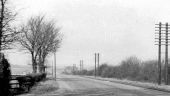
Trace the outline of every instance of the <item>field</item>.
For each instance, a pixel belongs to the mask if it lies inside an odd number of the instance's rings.
[[[31,65],[11,65],[11,71],[12,75],[20,75],[30,73],[32,72],[32,68]]]

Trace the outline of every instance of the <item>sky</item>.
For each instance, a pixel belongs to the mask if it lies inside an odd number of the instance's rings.
[[[15,18],[19,25],[20,25],[27,21],[31,16],[45,15],[46,19],[55,21],[57,26],[63,28],[59,31],[63,34],[63,40],[61,46],[56,53],[57,67],[71,66],[75,64],[79,65],[79,60],[84,60],[84,67],[87,68],[94,66],[94,52],[100,53],[100,63],[107,63],[111,65],[118,65],[123,60],[130,56],[135,56],[142,60],[146,60],[157,59],[157,47],[154,42],[155,34],[155,24],[160,22],[165,23],[170,21],[170,0],[15,0],[11,0],[10,4],[13,9],[18,12],[18,16]],[[31,62],[30,55],[18,50],[7,53],[7,57],[12,64],[30,64]],[[51,55],[48,60],[48,64],[53,64],[53,55]]]

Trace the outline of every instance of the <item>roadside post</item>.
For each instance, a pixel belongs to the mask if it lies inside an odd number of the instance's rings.
[[[97,54],[95,52],[95,69],[94,72],[95,70],[94,74],[96,78],[96,61],[97,57],[96,59]]]

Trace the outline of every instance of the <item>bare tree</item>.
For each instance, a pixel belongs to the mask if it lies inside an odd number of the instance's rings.
[[[30,19],[29,19],[27,24],[23,26],[22,25],[21,32],[22,32],[18,37],[17,39],[22,47],[30,52],[32,57],[32,61],[33,73],[37,73],[37,66],[39,66],[39,70],[40,72],[44,72],[45,70],[44,65],[45,59],[50,52],[54,52],[59,46],[60,39],[58,38],[59,34],[59,29],[54,26],[55,24],[51,22],[46,22],[44,18],[44,16],[36,16],[38,17],[33,17]]]
[[[0,6],[1,4],[0,9],[0,50],[9,49],[11,44],[14,42],[15,38],[14,38],[15,36],[18,32],[15,31],[14,28],[12,28],[10,23],[13,21],[17,14],[18,13],[13,13],[7,6],[8,0],[1,0],[0,3],[1,3]]]
[[[28,20],[27,24],[22,26],[21,29],[20,33],[21,32],[17,37],[17,39],[22,47],[30,52],[32,59],[33,74],[34,73],[38,72],[37,71],[37,62],[36,62],[39,50],[40,44],[38,44],[38,40],[39,40],[42,27],[43,19],[45,17],[40,17],[40,16],[38,17],[34,17],[33,19],[33,17]]]
[[[39,67],[39,72],[45,72],[45,68],[46,66],[44,65],[46,57],[51,53],[56,52],[57,50],[60,46],[61,40],[62,40],[61,36],[59,32],[60,28],[55,28],[55,23],[51,21],[49,22],[47,22],[43,24],[43,30],[40,40],[40,44],[42,44],[39,52],[39,65],[38,63]]]

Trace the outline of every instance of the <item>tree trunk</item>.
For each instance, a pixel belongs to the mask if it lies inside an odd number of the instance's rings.
[[[42,63],[42,72],[45,73],[45,69],[44,60]]]
[[[38,64],[39,68],[39,72],[42,73],[42,66],[43,68],[42,64],[41,51],[40,49],[39,54],[39,63]]]
[[[37,67],[35,61],[34,60],[32,61],[33,73],[37,73]]]
[[[43,65],[42,70],[44,74],[45,72],[45,70],[46,66],[44,65],[46,56],[43,56],[42,61],[42,67]]]
[[[39,72],[42,73],[43,73],[43,67],[40,63],[39,65]]]
[[[32,65],[33,69],[33,73],[37,73],[37,66],[34,64]]]
[[[45,73],[45,72],[44,59],[43,61],[42,59],[39,63],[39,72],[41,73]]]
[[[32,53],[31,52],[32,56],[32,63],[33,73],[37,73],[37,66],[36,61],[34,57],[34,54]]]
[[[45,71],[45,67],[43,62],[39,62],[39,71],[40,73],[44,73]]]

